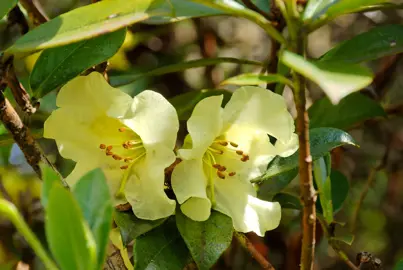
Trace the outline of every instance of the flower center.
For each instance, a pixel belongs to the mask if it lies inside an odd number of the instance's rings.
[[[104,144],[100,144],[99,147],[101,150],[105,151],[105,155],[120,163],[120,169],[125,170],[119,189],[115,195],[117,197],[124,197],[124,188],[128,178],[130,170],[127,170],[131,167],[136,163],[137,163],[146,155],[146,151],[143,145],[143,143],[140,137],[129,129],[125,127],[118,128],[118,132],[131,132],[133,138],[129,140],[125,140],[120,144],[110,145]]]

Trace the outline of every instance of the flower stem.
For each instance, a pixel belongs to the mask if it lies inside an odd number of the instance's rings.
[[[15,206],[11,203],[3,199],[0,199],[0,213],[8,218],[14,225],[17,229],[24,237],[28,243],[35,252],[37,256],[41,259],[47,269],[58,269],[55,263],[49,257],[47,253],[37,238],[27,225]]]

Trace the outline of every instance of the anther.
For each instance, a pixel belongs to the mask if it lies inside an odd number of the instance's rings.
[[[235,142],[230,142],[230,145],[236,148],[237,146],[238,148],[238,144],[234,143]]]
[[[212,167],[216,169],[220,169],[221,165],[217,164],[213,164]]]
[[[122,147],[126,149],[130,148],[129,147],[127,143],[126,142],[122,144]]]
[[[125,157],[124,162],[128,163],[132,161],[132,158],[126,158]]]
[[[113,146],[109,145],[111,146],[107,146],[106,149],[108,151],[112,150]]]
[[[242,150],[238,150],[237,149],[236,154],[241,155],[243,155],[243,151]]]
[[[220,141],[219,144],[223,146],[227,146],[228,144],[228,142],[226,141]]]
[[[241,161],[245,162],[249,160],[249,156],[244,154],[245,155],[242,155]]]
[[[219,171],[217,171],[217,174],[219,178],[224,179],[225,179],[225,174]]]
[[[119,168],[123,170],[128,169],[128,165],[123,165],[125,166],[122,166]]]
[[[99,148],[103,150],[106,149],[106,145],[104,144],[100,144]]]
[[[231,172],[227,175],[232,176],[233,176],[237,173],[235,172]]]
[[[225,171],[226,171],[226,167],[224,166],[220,166],[218,169],[218,171],[222,172]]]
[[[122,127],[118,129],[119,132],[123,132],[127,130],[125,127]]]
[[[118,160],[122,160],[122,157],[119,156],[115,154],[111,157],[113,157],[113,159]]]
[[[108,156],[112,156],[114,154],[112,152],[108,151],[106,151],[106,155]]]

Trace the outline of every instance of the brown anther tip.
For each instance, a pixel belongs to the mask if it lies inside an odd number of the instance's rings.
[[[106,155],[108,156],[112,156],[114,154],[112,152],[108,151],[106,151]]]
[[[241,155],[243,155],[243,151],[242,150],[238,150],[237,149],[236,154]]]
[[[122,146],[123,148],[128,149],[130,147],[126,144],[128,143],[123,143]]]
[[[216,169],[220,169],[221,165],[217,164],[213,164],[212,167]]]
[[[130,158],[126,158],[125,157],[124,162],[128,163],[132,161],[132,159]]]
[[[218,143],[223,146],[227,146],[228,144],[229,143],[225,141],[222,141]]]
[[[112,150],[113,146],[109,145],[111,146],[107,146],[106,149],[108,151]]]
[[[118,129],[120,133],[121,132],[127,131],[126,130],[126,128],[124,127],[122,127]]]
[[[241,161],[245,162],[249,160],[249,156],[244,154],[245,155],[242,155]]]
[[[223,172],[217,171],[217,176],[222,179],[225,179],[225,174],[221,173]]]
[[[99,148],[103,150],[106,149],[106,145],[104,144],[100,144]]]
[[[229,176],[233,176],[237,173],[235,172],[231,172],[230,171]]]
[[[128,165],[123,165],[125,166],[122,166],[119,168],[123,170],[128,169]]]
[[[226,167],[224,166],[220,166],[220,168],[218,168],[218,171],[222,171],[220,172],[226,171]]]
[[[225,151],[221,150],[219,152],[220,155],[224,154],[224,152]]]
[[[230,142],[230,145],[234,147],[238,147],[238,144],[234,143],[235,142]]]
[[[115,154],[112,156],[115,160],[120,160],[123,158]]]

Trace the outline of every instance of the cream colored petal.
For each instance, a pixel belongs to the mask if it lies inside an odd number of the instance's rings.
[[[175,167],[171,177],[171,184],[182,211],[188,217],[196,221],[204,221],[209,218],[211,210],[211,203],[206,193],[207,180],[203,170],[203,166],[201,158],[196,160],[184,160]]]
[[[243,181],[224,181],[216,181],[216,204],[215,209],[231,217],[233,221],[234,229],[240,232],[254,232],[260,236],[264,236],[266,231],[275,229],[279,224],[281,217],[281,209],[279,204],[260,200],[255,197],[255,192],[253,186]]]
[[[179,126],[179,122],[175,108],[160,94],[149,90],[146,90],[135,96],[130,108],[122,121],[140,136],[146,148],[155,145],[163,145],[173,150],[175,146]]]
[[[164,170],[159,168],[154,168],[148,158],[146,158],[134,166],[131,171],[124,190],[127,201],[131,204],[134,213],[138,218],[150,220],[154,220],[166,217],[174,214],[176,204],[174,200],[169,199],[165,193],[164,188]]]
[[[100,114],[107,114],[112,117],[121,117],[125,114],[131,103],[132,99],[129,95],[118,89],[111,87],[100,73],[96,72],[93,72],[86,76],[80,76],[75,78],[62,87],[57,97],[56,103],[58,107],[67,108],[71,110],[85,108],[90,112],[97,115]]]
[[[288,113],[285,101],[283,97],[268,90],[263,88],[250,86],[245,86],[236,90],[227,104],[224,109],[224,122],[226,125],[236,124],[251,128],[251,129],[269,134],[284,142],[289,142],[294,131],[294,123],[290,114]]]
[[[277,141],[275,145],[276,151],[278,155],[283,157],[287,157],[293,154],[297,151],[299,146],[298,143],[298,135],[294,133],[291,138],[288,142]]]

